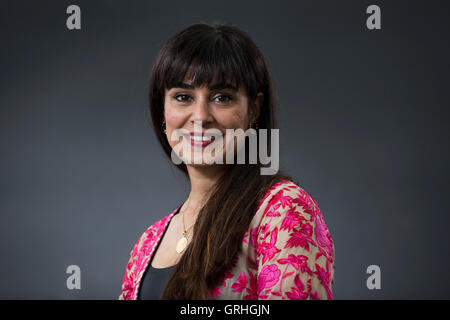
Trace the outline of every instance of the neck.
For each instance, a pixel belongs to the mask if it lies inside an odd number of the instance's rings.
[[[189,209],[185,212],[185,216],[189,218],[196,215],[206,201],[214,185],[219,178],[223,170],[223,166],[217,165],[210,165],[206,166],[187,166],[191,187]]]

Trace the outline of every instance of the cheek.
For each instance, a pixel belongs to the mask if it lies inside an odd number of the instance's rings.
[[[166,124],[168,128],[176,128],[180,126],[180,122],[181,124],[183,121],[183,117],[181,113],[176,111],[175,109],[170,107],[170,106],[166,105],[165,111],[164,113]]]
[[[166,114],[166,123],[169,128],[177,128],[179,125],[181,121],[180,117],[177,116],[172,114]]]
[[[224,127],[229,128],[245,128],[247,119],[247,112],[246,108],[240,108],[228,113],[221,116],[221,123]]]

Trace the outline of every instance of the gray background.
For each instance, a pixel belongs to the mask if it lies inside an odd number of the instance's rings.
[[[116,299],[120,293],[123,274],[132,247],[145,228],[169,213],[187,196],[188,184],[163,155],[150,127],[147,108],[148,80],[152,64],[161,45],[173,33],[193,23],[202,22],[223,22],[235,24],[249,33],[264,53],[273,75],[280,103],[281,168],[299,180],[303,188],[317,199],[334,239],[336,248],[335,299],[438,299],[450,297],[449,254],[449,165],[448,131],[449,71],[448,9],[443,1],[271,1],[2,1],[0,12],[0,178],[0,299]],[[66,27],[66,7],[71,4],[80,5],[82,13],[82,30],[70,32]],[[366,7],[378,3],[382,14],[382,31],[369,31],[366,27]],[[81,267],[81,290],[68,290],[66,269],[71,263]],[[368,290],[366,268],[373,264],[381,266],[381,290]]]

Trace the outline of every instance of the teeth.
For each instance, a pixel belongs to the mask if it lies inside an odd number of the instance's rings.
[[[191,134],[190,138],[191,140],[198,141],[211,141],[212,139],[212,137],[211,136],[207,137],[209,136],[192,136]]]

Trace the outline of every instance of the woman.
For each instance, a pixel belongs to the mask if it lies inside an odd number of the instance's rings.
[[[195,24],[177,33],[160,50],[150,78],[150,110],[155,133],[166,155],[171,159],[180,140],[173,139],[174,132],[181,129],[189,133],[183,140],[185,144],[197,146],[196,150],[177,154],[183,161],[175,164],[190,181],[191,189],[188,199],[167,216],[150,226],[138,240],[132,251],[123,280],[121,299],[332,299],[332,286],[334,279],[334,243],[316,201],[289,177],[279,173],[272,175],[261,175],[262,162],[241,164],[220,162],[231,150],[242,152],[242,148],[236,149],[236,140],[227,138],[211,140],[205,133],[211,128],[225,135],[227,129],[254,129],[257,136],[266,128],[269,136],[263,148],[271,149],[270,129],[276,129],[275,102],[271,78],[262,54],[248,35],[236,27],[225,25]],[[222,146],[223,153],[212,152],[213,163],[207,161],[207,155],[202,153],[200,162],[187,161],[190,156],[212,144]],[[193,131],[195,123],[201,123],[200,136],[195,137]]]

